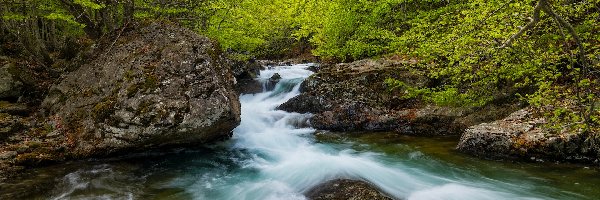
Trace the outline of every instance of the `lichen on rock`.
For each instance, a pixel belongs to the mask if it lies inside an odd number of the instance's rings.
[[[105,50],[93,60],[67,75],[60,83],[52,86],[48,96],[42,104],[48,116],[53,116],[50,121],[57,123],[68,124],[55,131],[55,135],[65,135],[73,145],[72,153],[77,157],[117,153],[132,149],[141,150],[158,146],[199,144],[229,137],[233,128],[240,123],[240,107],[237,93],[233,90],[234,80],[230,67],[216,45],[207,38],[198,35],[191,31],[167,24],[153,23],[123,34],[112,48]]]
[[[313,200],[392,200],[392,199],[367,182],[357,180],[341,179],[336,179],[325,182],[315,186],[305,193],[308,199]]]
[[[531,108],[516,111],[504,119],[498,120],[488,123],[483,123],[469,127],[463,134],[456,148],[462,152],[489,159],[509,159],[539,161],[563,161],[585,163],[600,163],[600,149],[597,145],[600,141],[598,137],[593,134],[586,134],[567,131],[568,132],[553,133],[545,127],[546,122],[544,118],[535,116]]]

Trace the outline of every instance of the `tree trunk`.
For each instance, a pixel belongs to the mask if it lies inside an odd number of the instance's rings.
[[[94,21],[85,11],[80,5],[75,4],[68,0],[60,0],[60,1],[69,11],[73,16],[79,16],[81,17],[76,17],[76,21],[85,25],[84,30],[87,36],[93,39],[99,39],[102,34],[101,26],[100,28]]]
[[[135,9],[134,0],[125,0],[124,7],[124,18],[123,25],[125,25],[133,21]]]

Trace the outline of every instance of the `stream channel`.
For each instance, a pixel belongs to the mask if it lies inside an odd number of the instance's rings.
[[[300,83],[313,73],[307,69],[311,64],[271,67],[260,72],[259,79],[265,83],[275,73],[279,73],[282,78],[273,90],[255,94],[245,94],[240,97],[242,108],[241,124],[236,128],[231,139],[214,145],[195,148],[137,154],[110,159],[79,161],[31,170],[28,174],[0,185],[0,199],[228,199],[232,200],[249,199],[305,199],[303,193],[322,182],[337,178],[360,179],[374,184],[388,195],[400,199],[418,200],[439,199],[473,200],[524,199],[600,199],[600,174],[597,168],[574,165],[547,163],[519,163],[482,160],[454,151],[458,137],[420,137],[404,136],[393,133],[335,133],[315,136],[315,131],[306,124],[310,114],[291,113],[275,110],[278,105],[299,94]]]

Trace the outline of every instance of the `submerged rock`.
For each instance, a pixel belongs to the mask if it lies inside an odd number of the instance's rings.
[[[488,123],[484,123],[469,127],[463,134],[457,147],[459,151],[485,158],[492,159],[515,159],[539,161],[566,161],[588,163],[600,163],[600,139],[596,136],[571,132],[555,133],[551,133],[543,127],[546,122],[543,118],[534,117],[531,111],[527,109],[523,109],[513,113],[506,118]]]
[[[393,200],[391,198],[381,192],[375,187],[368,183],[363,181],[343,179],[335,179],[315,186],[305,193],[306,197],[311,200]]]
[[[276,73],[272,75],[269,79],[269,81],[275,83],[279,82],[280,79],[281,81],[281,75],[278,73]]]
[[[51,87],[49,94],[42,104],[54,125],[59,136],[68,143],[74,156],[81,157],[93,155],[105,155],[132,149],[139,150],[160,146],[171,145],[199,144],[230,137],[231,132],[240,122],[240,104],[236,93],[233,88],[234,77],[219,48],[207,38],[199,36],[193,32],[170,25],[154,23],[137,30],[125,33],[117,40],[114,47],[107,49],[94,60],[67,75],[60,83]]]
[[[277,73],[274,73],[267,81],[265,87],[266,90],[269,91],[273,90],[277,84],[281,79],[281,75]]]

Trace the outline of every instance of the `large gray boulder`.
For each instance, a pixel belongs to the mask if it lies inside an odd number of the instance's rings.
[[[236,93],[233,88],[234,80],[230,67],[222,56],[218,46],[205,37],[199,36],[194,32],[171,25],[154,23],[136,30],[125,33],[94,60],[67,75],[61,82],[51,88],[48,96],[42,105],[56,129],[51,133],[53,140],[65,141],[72,150],[73,156],[104,155],[133,149],[138,150],[161,146],[201,144],[230,137],[232,129],[238,125],[240,120],[240,104]]]
[[[588,163],[600,163],[600,139],[594,134],[585,134],[567,130],[560,132],[551,131],[545,127],[546,122],[543,118],[537,117],[533,113],[531,109],[523,109],[515,112],[503,119],[487,123],[480,124],[468,127],[461,137],[457,149],[462,152],[489,159],[512,159],[540,161],[562,161]]]
[[[493,122],[480,124],[469,127],[463,134],[457,147],[460,151],[470,153],[479,156],[491,158],[499,158],[517,155],[518,148],[513,147],[518,141],[520,136],[533,137],[539,137],[543,136],[543,131],[536,127],[541,123],[540,119],[533,121],[527,121],[526,119],[529,112],[525,110],[520,110],[513,113],[505,119],[499,120]]]

